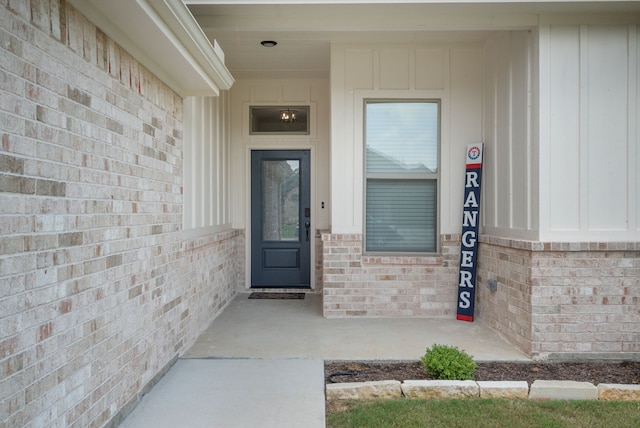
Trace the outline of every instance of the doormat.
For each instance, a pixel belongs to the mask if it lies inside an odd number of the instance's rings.
[[[305,298],[305,293],[295,293],[273,292],[254,292],[249,295],[249,299],[270,299],[293,300],[301,300]]]

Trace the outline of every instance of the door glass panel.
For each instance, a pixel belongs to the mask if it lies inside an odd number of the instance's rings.
[[[299,237],[299,190],[300,184],[299,173],[300,167],[299,160],[262,160],[262,189],[263,195],[262,218],[263,241],[297,241]]]

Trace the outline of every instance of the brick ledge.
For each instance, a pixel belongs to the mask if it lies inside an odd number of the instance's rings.
[[[568,251],[572,252],[589,251],[640,251],[640,242],[552,242],[534,241],[499,237],[481,234],[478,241],[482,244],[487,244],[529,251],[541,252],[552,251]]]
[[[394,256],[364,255],[361,258],[363,265],[374,265],[378,266],[385,265],[423,265],[441,266],[443,263],[443,259],[441,255],[427,256],[404,256],[400,255]]]

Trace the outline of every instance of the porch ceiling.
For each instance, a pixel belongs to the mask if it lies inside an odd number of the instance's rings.
[[[623,21],[638,22],[640,14],[640,1],[533,1],[527,2],[498,0],[491,3],[475,0],[432,1],[408,0],[401,2],[374,0],[337,1],[333,0],[184,0],[210,41],[216,40],[225,53],[225,64],[235,78],[327,78],[329,74],[331,43],[395,43],[480,42],[490,36],[494,31],[533,28],[544,22],[570,21],[578,16],[582,23],[586,19],[617,22]],[[274,40],[279,44],[271,49],[260,46],[261,40]]]

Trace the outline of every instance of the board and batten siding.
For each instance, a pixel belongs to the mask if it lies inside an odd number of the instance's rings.
[[[364,159],[363,108],[365,99],[437,99],[441,101],[440,192],[440,234],[458,233],[462,211],[465,145],[482,141],[482,50],[480,45],[473,44],[453,45],[409,45],[385,46],[357,45],[333,45],[331,53],[331,193],[332,197],[331,224],[333,233],[363,233],[363,165]]]
[[[540,28],[540,240],[587,241],[632,241],[640,239],[640,160],[639,139],[637,124],[640,118],[639,87],[640,36],[636,25],[601,26],[595,25],[553,25]]]
[[[537,58],[535,50],[536,33],[528,31],[506,31],[499,33],[486,42],[483,49],[483,137],[485,145],[483,176],[483,195],[481,220],[484,234],[520,239],[537,239],[538,232],[537,175],[537,145],[535,123],[535,82],[537,66]]]
[[[228,92],[222,92],[219,97],[187,97],[184,102],[184,116],[185,120],[184,141],[184,235],[195,236],[231,228],[230,201],[230,141],[228,127]]]
[[[250,168],[250,150],[311,150],[312,162],[312,225],[314,229],[325,229],[329,227],[329,208],[331,201],[328,184],[329,178],[329,130],[331,126],[329,116],[328,83],[327,79],[279,79],[245,80],[239,79],[230,92],[231,102],[231,189],[233,197],[231,201],[233,228],[244,229],[249,222]],[[250,106],[280,106],[284,107],[309,105],[310,134],[306,135],[294,134],[279,134],[251,135],[250,130]]]

